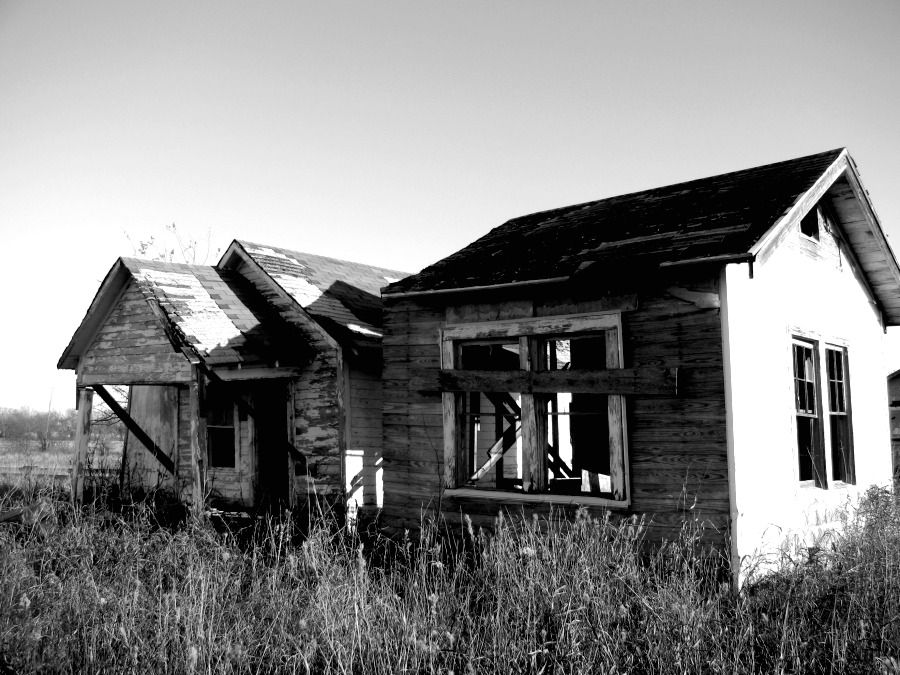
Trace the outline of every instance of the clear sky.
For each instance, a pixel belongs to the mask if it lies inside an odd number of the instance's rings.
[[[4,255],[0,270],[0,407],[74,406],[74,378],[54,367],[110,265],[139,242],[175,223],[182,236],[210,242],[210,264],[234,237],[412,271],[448,255],[512,216],[846,146],[855,158],[890,239],[900,246],[900,4],[893,0],[862,2],[554,2],[508,1],[182,2],[0,0],[0,232]]]

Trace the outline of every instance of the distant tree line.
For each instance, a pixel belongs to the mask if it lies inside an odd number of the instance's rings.
[[[76,409],[70,409],[63,411],[39,411],[26,407],[19,408],[0,408],[0,440],[28,442],[32,447],[36,445],[42,450],[46,450],[54,443],[74,440],[76,431]],[[124,427],[102,402],[98,402],[93,413],[92,433],[122,440],[124,436]]]

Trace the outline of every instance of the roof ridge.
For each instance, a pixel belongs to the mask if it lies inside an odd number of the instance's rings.
[[[830,150],[764,164],[709,175],[678,182],[641,189],[568,205],[522,215],[510,219],[498,227],[508,224],[513,224],[524,219],[530,219],[545,215],[549,216],[544,219],[539,219],[534,222],[540,223],[573,211],[594,206],[606,201],[631,199],[642,194],[688,187],[698,183],[704,183],[713,180],[766,170],[770,170],[800,162],[821,158],[832,155],[836,159],[842,152],[846,151],[847,147],[839,147]]]
[[[345,258],[339,258],[308,252],[296,250],[274,245],[249,241],[244,239],[235,239],[245,249],[249,246],[272,249],[278,251],[303,256],[308,256],[327,261],[364,267],[381,272],[387,272],[406,276],[411,273],[389,268],[382,267],[368,263],[350,260]]]

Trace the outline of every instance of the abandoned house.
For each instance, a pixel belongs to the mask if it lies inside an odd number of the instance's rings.
[[[381,287],[405,275],[400,272],[235,240],[215,266],[193,265],[121,259],[113,265],[57,365],[77,371],[79,422],[74,488],[80,495],[80,469],[89,431],[93,391],[103,398],[129,428],[122,468],[123,480],[145,489],[165,487],[198,504],[205,498],[240,507],[293,504],[313,496],[339,503],[346,495],[352,505],[377,507],[381,488]],[[124,385],[130,388],[128,410],[121,407],[106,386]]]
[[[674,536],[688,518],[700,517],[712,542],[730,542],[733,560],[778,546],[789,536],[811,537],[840,507],[871,484],[890,484],[891,460],[883,350],[886,327],[900,324],[900,270],[848,151],[836,150],[775,164],[538,213],[510,220],[456,253],[384,289],[384,517],[388,524],[413,527],[427,507],[453,519],[464,513],[483,524],[504,508],[531,513],[578,507],[648,516],[650,539]]]

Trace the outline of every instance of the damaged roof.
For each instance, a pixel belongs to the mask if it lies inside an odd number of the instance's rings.
[[[235,240],[223,256],[218,266],[226,268],[236,265],[236,256],[244,255],[250,259],[300,306],[336,338],[370,339],[379,340],[382,336],[382,302],[379,289],[408,275],[404,272],[244,241]]]
[[[587,268],[603,268],[646,271],[648,267],[702,261],[728,262],[729,256],[751,260],[761,240],[790,214],[794,214],[806,193],[827,189],[835,180],[858,181],[855,166],[844,148],[768,165],[532,214],[507,221],[466,247],[414,275],[383,288],[384,296],[441,292],[545,281],[562,281]],[[868,233],[884,244],[871,261],[860,258],[866,272],[889,267],[890,275],[870,279],[884,306],[895,304],[900,286],[900,271],[864,194]],[[890,310],[894,320],[900,320],[900,307]]]
[[[270,365],[279,361],[284,364],[296,362],[301,355],[285,334],[290,330],[245,279],[230,271],[208,266],[120,258],[107,275],[85,317],[59,361],[59,368],[76,368],[79,357],[86,351],[99,327],[113,308],[125,287],[132,281],[148,303],[148,313],[158,307],[157,315],[172,338],[195,352],[208,364]]]

